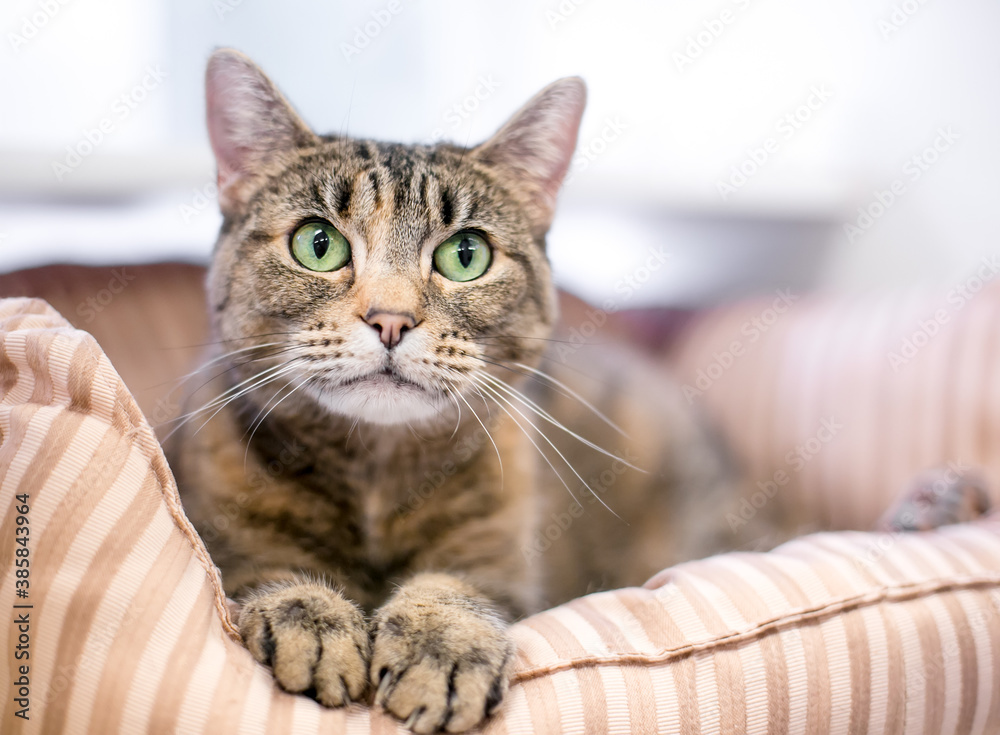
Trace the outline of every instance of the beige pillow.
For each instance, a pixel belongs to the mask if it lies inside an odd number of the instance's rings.
[[[489,733],[625,732],[702,733],[990,733],[1000,731],[1000,521],[989,519],[973,525],[904,537],[841,532],[806,537],[766,554],[729,554],[668,569],[641,588],[594,594],[515,624],[519,655],[513,686],[501,712],[483,727]],[[7,665],[0,668],[2,733],[383,733],[403,730],[394,720],[362,705],[331,711],[304,697],[285,694],[241,646],[226,607],[217,572],[179,505],[176,487],[152,431],[93,337],[74,329],[41,300],[0,300],[0,604],[7,612]]]

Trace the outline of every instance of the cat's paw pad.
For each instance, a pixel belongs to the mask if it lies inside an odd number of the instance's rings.
[[[239,630],[247,647],[257,660],[272,667],[274,677],[282,688],[292,693],[315,692],[316,699],[326,706],[341,706],[360,698],[366,690],[370,643],[366,622],[359,608],[333,590],[319,584],[301,583],[261,592],[244,602],[239,618]]]
[[[945,525],[968,522],[984,515],[990,509],[990,499],[985,480],[974,470],[960,470],[949,467],[926,471],[915,479],[892,507],[883,515],[878,524],[878,529],[882,531],[918,531],[931,530]]]
[[[374,648],[371,665],[372,682],[378,687],[375,700],[376,704],[405,722],[406,726],[418,733],[463,732],[475,726],[497,709],[507,688],[514,646],[504,624],[492,614],[470,607],[446,603],[405,604],[405,600],[394,600],[380,610],[375,622]]]

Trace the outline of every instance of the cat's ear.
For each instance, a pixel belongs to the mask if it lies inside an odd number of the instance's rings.
[[[474,150],[478,158],[505,171],[524,194],[535,236],[543,235],[551,223],[558,191],[568,170],[576,144],[580,122],[586,102],[586,86],[580,77],[569,77],[554,82],[537,94],[525,105],[490,139]]]
[[[284,154],[297,147],[312,145],[319,141],[271,81],[248,57],[233,49],[218,49],[210,56],[206,74],[206,100],[208,131],[217,164],[220,207],[225,215],[239,214],[261,181],[269,165],[282,159]]]

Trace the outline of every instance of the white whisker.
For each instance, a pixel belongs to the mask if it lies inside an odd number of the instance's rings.
[[[586,407],[609,426],[625,438],[629,438],[625,431],[578,393],[562,382],[542,371],[522,363],[515,363],[516,366],[528,371],[534,375],[549,381],[558,387]]]
[[[452,386],[446,385],[445,390],[454,403],[457,410],[457,416],[455,426],[451,435],[449,441],[453,440],[457,433],[460,427],[462,415],[461,405],[455,395],[455,390]]]
[[[166,394],[167,399],[181,388],[185,383],[217,363],[228,359],[236,355],[250,351],[285,345],[285,343],[274,342],[261,345],[256,345],[232,351],[225,353],[205,362],[186,374],[169,382],[174,384]],[[244,365],[281,354],[282,350],[263,356],[244,361],[235,365]],[[228,371],[231,367],[224,371],[212,377],[208,383]],[[203,383],[195,392],[205,385]]]
[[[164,437],[164,441],[185,425],[192,419],[213,409],[219,407],[198,430],[202,428],[216,415],[234,400],[272,381],[295,368],[294,363],[300,358],[294,357],[278,365],[267,368],[246,379],[226,390],[219,396],[195,410],[171,420],[180,422]],[[248,387],[244,388],[248,383],[253,383]]]
[[[549,423],[555,426],[583,444],[608,457],[620,461],[633,470],[645,473],[645,471],[631,464],[624,459],[612,453],[571,430],[536,403],[519,391],[508,384],[500,378],[484,372],[479,375],[488,379],[492,384],[523,404]]]
[[[250,446],[251,446],[254,435],[259,428],[267,418],[267,416],[283,402],[308,382],[315,376],[308,376],[299,383],[290,391],[284,396],[279,399],[259,420],[255,418],[255,423],[251,424],[252,430],[246,444],[244,460],[244,473],[246,470],[246,463]],[[276,392],[275,396],[280,395],[282,388]],[[270,403],[273,398],[267,402]],[[267,408],[267,403],[264,407]]]
[[[531,443],[546,462],[561,483],[566,489],[575,502],[579,503],[571,488],[546,454],[525,428],[496,397],[491,392],[490,396],[498,406],[514,423]],[[535,428],[533,424],[528,420],[529,425]]]
[[[577,478],[609,512],[620,518],[589,485],[547,435],[543,432],[509,400],[488,383],[480,381],[480,386],[488,392],[495,400],[499,399],[497,404],[520,426],[520,424],[499,401],[502,401],[522,417],[555,452]],[[529,438],[549,464],[555,472],[555,470],[548,458],[527,432],[524,434]],[[563,478],[556,472],[562,482],[569,492],[574,501],[579,502],[576,497]],[[473,376],[474,380],[479,380],[479,376]]]
[[[281,370],[244,389],[230,397],[210,415],[195,432],[196,435],[199,432],[218,414],[234,401],[262,387],[275,381],[281,377],[295,370],[299,366],[291,364],[286,364]]]
[[[500,469],[501,489],[503,486],[503,479],[504,475],[503,464],[501,454],[493,438],[491,433],[484,423],[460,391],[455,394],[464,402],[483,429],[494,447],[498,461]]]

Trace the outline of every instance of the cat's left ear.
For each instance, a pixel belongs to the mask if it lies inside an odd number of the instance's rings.
[[[586,86],[580,77],[569,77],[554,82],[537,94],[523,107],[490,139],[473,150],[474,154],[480,159],[503,170],[523,194],[532,222],[533,235],[540,237],[549,229],[554,213],[557,194],[570,165],[576,145],[579,127],[586,101]]]
[[[254,192],[268,172],[268,168],[294,148],[317,144],[320,140],[305,124],[271,81],[248,57],[232,49],[218,49],[209,59],[206,75],[206,98],[208,131],[217,162],[219,200],[222,213],[231,217],[240,214]]]

